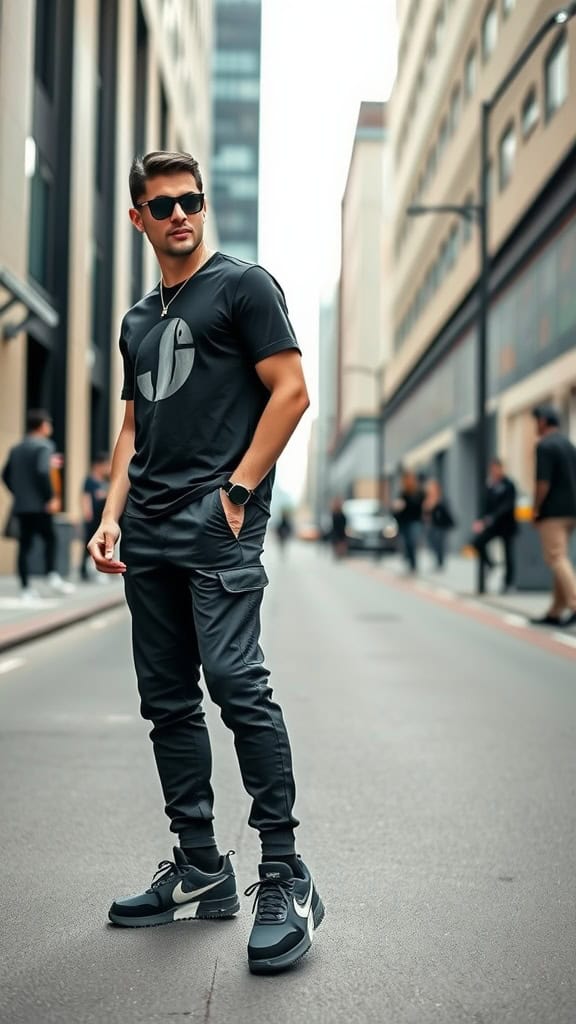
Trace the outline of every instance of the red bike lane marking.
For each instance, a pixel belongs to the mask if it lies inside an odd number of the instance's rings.
[[[530,628],[529,624],[523,629],[508,623],[502,616],[508,614],[523,618],[522,613],[502,612],[472,604],[473,598],[468,598],[450,590],[450,599],[436,592],[434,584],[423,581],[427,585],[420,588],[411,581],[401,579],[380,569],[361,563],[349,563],[354,570],[377,579],[396,589],[412,595],[417,598],[436,605],[485,625],[498,628],[502,632],[523,640],[546,652],[562,656],[568,660],[576,661],[576,647],[572,648],[551,636],[538,631],[539,627]]]

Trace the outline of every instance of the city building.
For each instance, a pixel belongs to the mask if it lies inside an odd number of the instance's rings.
[[[216,215],[221,250],[240,259],[256,262],[258,251],[259,126],[260,103],[261,0],[215,0],[215,38],[213,72],[213,138],[211,202]]]
[[[339,290],[336,424],[332,439],[330,462],[330,486],[333,494],[342,497],[376,497],[380,489],[383,471],[379,412],[383,390],[385,365],[390,342],[389,319],[389,230],[392,214],[392,180],[386,104],[379,102],[363,102],[360,107],[347,180],[342,202],[341,267]]]
[[[57,449],[63,454],[63,524],[79,521],[81,484],[93,453],[110,447],[121,419],[121,367],[116,343],[123,313],[159,278],[152,251],[129,225],[128,173],[133,155],[162,147],[193,151],[205,172],[210,171],[212,0],[74,0],[5,0],[0,6],[0,371],[0,461],[24,431],[26,409],[45,406],[53,416]],[[0,539],[0,571],[12,571],[15,556],[11,543]],[[6,518],[10,496],[0,487],[0,522]]]
[[[519,55],[550,15],[563,7],[559,0],[438,0],[430,3],[402,0],[398,5],[400,44],[398,74],[390,104],[389,121],[395,168],[396,211],[394,220],[393,351],[387,371],[384,414],[387,472],[397,472],[402,463],[440,478],[452,500],[460,525],[457,540],[465,541],[477,511],[477,291],[480,262],[477,224],[458,213],[431,213],[415,217],[405,213],[410,205],[474,205],[480,196],[480,103],[492,98]],[[489,455],[499,453],[523,491],[532,491],[534,430],[529,412],[538,401],[553,401],[561,408],[568,431],[576,432],[576,18],[548,31],[517,78],[502,94],[492,110],[489,143],[489,284],[487,406]]]

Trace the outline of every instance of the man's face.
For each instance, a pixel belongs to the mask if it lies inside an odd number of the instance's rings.
[[[547,427],[546,421],[541,417],[536,417],[536,433],[539,438],[545,434]]]
[[[177,202],[170,215],[163,219],[155,219],[148,206],[141,206],[137,209],[130,209],[130,218],[136,228],[146,234],[156,253],[174,257],[187,257],[193,253],[203,240],[203,230],[206,210],[205,204],[198,213],[186,214]],[[147,181],[145,194],[140,197],[139,204],[161,197],[177,197],[200,191],[192,174],[182,172],[174,174],[157,176]]]
[[[504,473],[503,468],[500,464],[496,463],[492,463],[490,467],[490,479],[492,483],[498,483],[503,477]]]
[[[53,425],[51,421],[45,420],[42,424],[41,430],[44,437],[48,438],[52,436],[53,430]]]

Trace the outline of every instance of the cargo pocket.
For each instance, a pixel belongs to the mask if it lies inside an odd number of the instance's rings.
[[[225,590],[230,593],[239,593],[262,590],[269,582],[265,569],[262,565],[257,565],[253,566],[244,566],[227,570],[217,571],[216,574]]]
[[[259,644],[261,626],[260,621],[260,609],[264,588],[269,582],[263,565],[253,565],[215,572],[225,593],[235,596],[234,605],[231,615],[233,622],[230,639],[246,666],[251,667],[263,664],[264,656]]]

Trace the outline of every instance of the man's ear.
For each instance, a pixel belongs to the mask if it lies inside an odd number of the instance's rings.
[[[145,231],[140,212],[134,208],[129,208],[129,217],[133,225],[140,233],[144,233]]]

